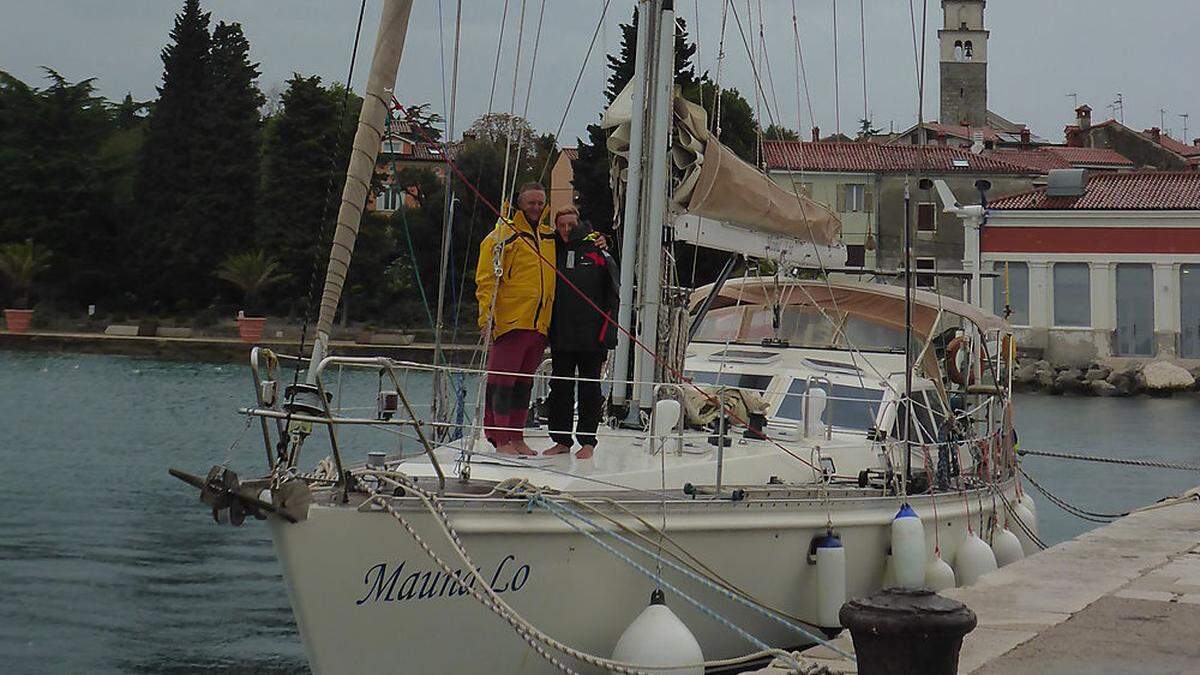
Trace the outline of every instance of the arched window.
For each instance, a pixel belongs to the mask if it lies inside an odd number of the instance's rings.
[[[964,57],[964,49],[963,44],[961,40],[956,40],[954,44],[954,59],[957,61],[962,61]]]
[[[964,45],[964,60],[973,60],[973,46],[972,41],[967,40]]]

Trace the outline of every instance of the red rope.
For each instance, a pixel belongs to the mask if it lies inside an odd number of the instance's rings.
[[[641,341],[629,331],[623,327],[566,277],[557,267],[556,263],[547,259],[533,242],[520,238],[522,242],[532,250],[542,263],[554,270],[556,277],[581,298],[603,318],[611,323],[629,338],[631,342],[648,354],[674,377],[691,386],[705,397],[708,402],[721,406],[717,397],[706,392]],[[514,232],[518,233],[511,220],[501,216],[500,212],[463,173],[451,156],[448,142],[443,147],[447,165],[483,204]],[[744,420],[733,414],[727,414],[738,425],[746,427],[751,433],[768,442],[809,467],[816,470],[813,464],[790,450],[761,431],[752,427]],[[420,125],[414,125],[414,130],[429,142],[434,142],[423,130]],[[398,111],[405,111],[405,107],[393,97],[393,104]]]

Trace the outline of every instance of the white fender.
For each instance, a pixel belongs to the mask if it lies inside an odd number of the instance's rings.
[[[904,503],[894,517],[891,527],[892,560],[896,586],[913,589],[924,587],[925,579],[926,550],[923,523],[908,503]]]
[[[1023,558],[1024,554],[1023,545],[1015,534],[1007,528],[998,528],[993,531],[992,540],[992,549],[998,566],[1002,567]]]
[[[620,636],[613,651],[613,660],[648,666],[673,666],[700,663],[704,660],[700,645],[689,629],[666,605],[661,590],[656,590],[651,597],[651,604],[642,611]],[[704,667],[691,669],[646,670],[655,675],[704,675]]]
[[[951,566],[942,559],[939,553],[935,553],[929,562],[925,569],[925,582],[928,587],[936,592],[950,588],[953,588],[956,584],[954,571]]]
[[[830,532],[819,538],[816,544],[816,572],[817,624],[822,627],[833,628],[841,626],[839,615],[840,609],[846,601],[846,567],[845,550],[840,540]]]
[[[997,569],[997,562],[990,546],[974,533],[970,533],[958,548],[953,565],[956,579],[961,586],[969,586],[975,583],[980,577],[989,572]]]

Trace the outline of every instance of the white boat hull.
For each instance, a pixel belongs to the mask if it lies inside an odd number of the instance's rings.
[[[498,617],[474,599],[452,578],[447,578],[391,515],[381,511],[361,512],[350,506],[314,504],[306,521],[295,525],[271,518],[271,527],[297,622],[314,673],[404,672],[409,673],[534,673],[557,672]],[[449,517],[485,580],[524,618],[558,640],[592,654],[609,657],[619,635],[646,605],[655,582],[541,508],[528,509],[523,501],[491,499],[448,503]],[[812,622],[816,616],[816,568],[806,562],[810,541],[825,530],[828,518],[845,546],[847,597],[863,596],[881,587],[893,516],[899,506],[895,497],[851,499],[841,495],[826,508],[821,500],[762,498],[740,501],[667,502],[667,530],[672,538],[718,573],[762,601]],[[812,642],[805,636],[664,567],[663,578],[773,647],[793,647]],[[993,499],[969,492],[970,499],[943,494],[937,505],[941,556],[949,562],[967,532],[967,503],[975,532],[989,519]],[[698,638],[707,659],[727,658],[758,650],[754,645],[668,591],[667,602]],[[454,571],[465,568],[423,506],[413,500],[397,500],[397,509]],[[928,554],[933,556],[935,522],[929,496],[909,499],[925,523]],[[651,501],[630,506],[655,524],[663,518],[660,506]],[[630,558],[653,571],[652,559],[635,551]],[[599,538],[623,551],[629,550],[602,532]],[[1013,499],[1011,482],[1004,490]]]

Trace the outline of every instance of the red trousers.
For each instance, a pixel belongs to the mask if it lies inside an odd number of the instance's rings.
[[[485,391],[485,411],[484,415],[485,437],[497,448],[511,442],[523,440],[523,430],[527,417],[532,387],[532,375],[543,360],[547,337],[536,330],[511,330],[496,339],[491,348],[487,365],[488,374]],[[521,373],[525,375],[494,374],[490,371],[499,371],[503,373]]]

